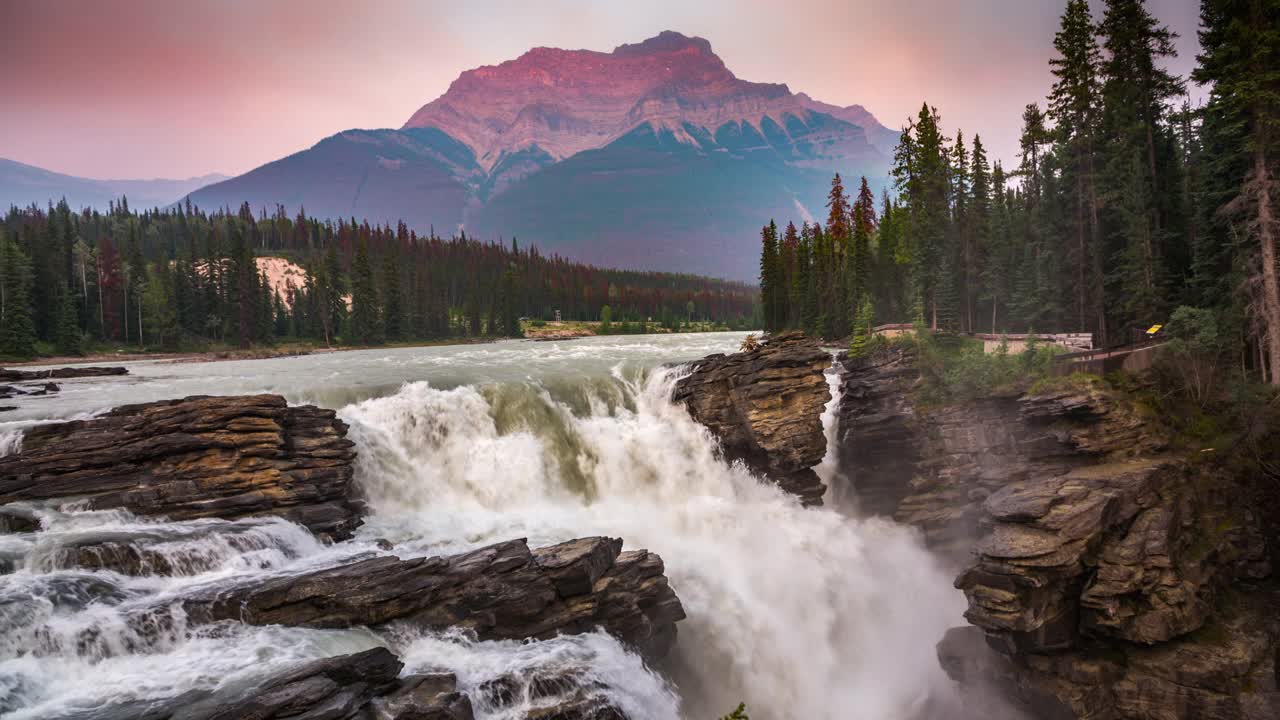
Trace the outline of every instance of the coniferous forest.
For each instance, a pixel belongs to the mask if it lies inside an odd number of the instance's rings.
[[[1092,332],[1098,346],[1125,344],[1153,324],[1166,323],[1175,313],[1214,328],[1215,341],[1236,355],[1238,365],[1273,383],[1280,383],[1280,294],[1276,204],[1280,196],[1280,3],[1273,0],[1204,0],[1201,7],[1201,53],[1191,78],[1177,77],[1161,68],[1174,53],[1173,36],[1140,0],[1106,0],[1101,18],[1092,16],[1087,0],[1068,0],[1054,41],[1053,82],[1045,101],[1028,103],[1022,115],[1021,153],[1015,168],[989,159],[979,134],[947,136],[940,111],[926,103],[903,131],[894,159],[893,192],[875,198],[865,182],[848,189],[837,174],[831,186],[826,224],[767,225],[762,232],[761,282],[765,329],[798,328],[830,339],[864,335],[877,323],[918,322],[935,330],[959,332]],[[1208,100],[1193,107],[1187,93],[1189,82],[1205,86]]]
[[[472,337],[509,337],[521,335],[521,319],[597,320],[602,314],[621,327],[679,327],[682,322],[707,321],[739,328],[750,327],[758,310],[758,293],[751,285],[679,274],[607,270],[540,253],[517,243],[484,243],[465,237],[419,236],[402,223],[396,228],[349,221],[330,222],[299,215],[254,213],[246,204],[236,213],[206,213],[189,205],[167,210],[131,211],[125,198],[104,214],[94,211],[73,212],[64,202],[48,208],[11,209],[0,225],[0,354],[16,358],[35,356],[38,350],[79,355],[88,343],[119,343],[151,349],[206,347],[212,343],[244,347],[285,339],[356,345]],[[255,259],[264,256],[288,258],[304,268],[305,274],[273,289]]]

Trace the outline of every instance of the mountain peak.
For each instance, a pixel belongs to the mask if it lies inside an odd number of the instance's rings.
[[[715,57],[709,41],[700,37],[691,37],[675,31],[667,30],[639,43],[620,45],[613,50],[613,55],[621,56],[694,51],[708,56]]]
[[[442,96],[418,109],[403,128],[436,128],[470,148],[480,169],[487,174],[513,157],[543,156],[555,163],[585,150],[601,148],[643,125],[672,129],[676,137],[685,138],[691,128],[713,133],[726,125],[787,128],[792,117],[804,125],[821,104],[791,93],[787,85],[749,82],[735,77],[706,39],[668,30],[637,43],[620,45],[610,52],[536,47],[511,60],[464,71]]]

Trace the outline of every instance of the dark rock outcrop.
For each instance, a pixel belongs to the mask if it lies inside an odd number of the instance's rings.
[[[709,428],[720,440],[726,459],[743,461],[747,466],[797,496],[807,505],[820,505],[826,488],[812,468],[821,462],[826,452],[826,441],[820,417],[831,395],[824,373],[831,364],[831,355],[800,334],[777,335],[755,350],[728,355],[714,354],[694,364],[692,372],[677,383],[673,401],[684,404],[694,419]]]
[[[1280,620],[1261,518],[1243,499],[1249,496],[1226,468],[1173,453],[1154,422],[1124,396],[1096,382],[1069,382],[1036,394],[1012,392],[942,405],[922,405],[914,399],[914,358],[901,348],[890,348],[868,360],[845,363],[839,451],[863,507],[922,528],[927,542],[957,563],[970,563],[955,582],[970,602],[966,617],[974,627],[954,629],[939,645],[939,658],[947,672],[961,683],[1002,688],[1031,709],[1035,717],[1102,720],[1277,717],[1276,655],[1280,644]]]
[[[237,518],[272,514],[300,523],[320,535],[338,539],[347,537],[360,521],[363,504],[355,498],[352,483],[353,443],[346,439],[347,426],[331,411],[310,406],[290,407],[282,397],[274,395],[197,397],[120,407],[94,419],[36,426],[25,431],[20,451],[0,458],[0,503],[82,498],[93,508],[124,508],[141,515],[161,515],[177,520],[197,518]]]
[[[196,691],[162,701],[129,703],[61,716],[61,720],[284,720],[474,720],[470,699],[456,690],[456,677],[449,674],[411,675],[400,679],[403,663],[386,648],[375,648],[364,652],[314,661],[250,688],[230,687],[214,692]]]
[[[628,720],[627,716],[607,696],[608,687],[597,681],[592,681],[576,670],[551,673],[536,672],[507,675],[482,683],[477,700],[485,708],[507,712],[517,704],[536,706],[532,711],[525,713],[524,720]]]
[[[46,383],[40,383],[24,385],[0,385],[0,399],[10,399],[15,397],[28,396],[45,396],[50,394],[59,392],[61,388],[56,383],[48,382]],[[9,407],[5,409],[15,409],[17,408]]]
[[[86,367],[71,367],[30,370],[6,369],[0,368],[0,382],[17,382],[50,379],[65,379],[89,377],[121,376],[129,374],[126,367],[100,367],[88,366]]]
[[[458,555],[405,559],[385,555],[295,576],[280,576],[261,581],[204,591],[181,601],[188,620],[203,623],[234,620],[254,625],[278,624],[322,628],[386,625],[395,622],[426,629],[466,628],[482,639],[545,639],[563,633],[581,633],[600,627],[652,659],[666,654],[675,638],[675,623],[685,617],[681,603],[668,584],[660,557],[643,550],[621,552],[622,540],[596,537],[580,539],[531,551],[524,540],[507,541]]]

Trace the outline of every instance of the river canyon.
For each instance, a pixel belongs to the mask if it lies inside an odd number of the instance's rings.
[[[714,718],[745,701],[753,718],[1271,717],[1276,698],[1274,613],[1252,610],[1271,596],[1265,529],[1258,513],[1225,511],[1233,496],[1166,455],[1160,439],[1113,397],[1081,391],[999,397],[953,407],[917,407],[910,401],[911,357],[898,353],[852,363],[800,338],[781,338],[752,353],[736,354],[744,334],[724,332],[359,351],[254,361],[128,364],[128,375],[63,380],[59,392],[17,399],[0,428],[0,490],[7,533],[0,533],[0,715],[15,718],[311,717],[611,719]],[[293,714],[234,704],[247,695],[260,705],[275,697],[327,699]],[[1239,580],[1254,589],[1232,592],[1238,611],[1214,610],[1227,586]],[[99,442],[100,468],[67,454]]]

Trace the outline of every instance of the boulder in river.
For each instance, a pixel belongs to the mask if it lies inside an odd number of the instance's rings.
[[[403,559],[393,556],[374,557],[298,575],[278,576],[243,584],[203,590],[180,601],[188,621],[200,623],[234,620],[253,625],[276,624],[319,628],[380,627],[394,622],[435,631],[457,626],[474,632],[479,639],[546,639],[562,633],[574,634],[601,628],[652,659],[665,655],[676,637],[675,623],[685,617],[680,601],[669,586],[660,557],[645,550],[621,552],[622,540],[593,536],[531,551],[524,539],[504,542],[456,555]]]
[[[726,460],[742,460],[747,466],[800,498],[805,505],[820,505],[826,488],[813,469],[826,455],[826,442],[821,416],[831,396],[824,372],[832,364],[832,355],[798,332],[777,335],[753,350],[728,355],[714,354],[694,363],[692,372],[677,383],[673,400],[685,405],[693,418],[710,429],[719,438]]]
[[[120,366],[106,367],[87,366],[85,367],[67,367],[30,370],[8,369],[0,368],[0,382],[14,382],[50,379],[66,379],[90,377],[122,376],[128,374],[128,369]]]
[[[346,438],[347,426],[330,410],[309,406],[292,407],[279,395],[196,397],[120,407],[93,419],[34,426],[24,433],[20,451],[0,458],[0,505],[20,501],[37,502],[80,499],[93,509],[123,508],[142,516],[162,515],[174,520],[275,515],[297,522],[323,537],[345,539],[359,523],[363,508],[353,489],[353,443]]]

